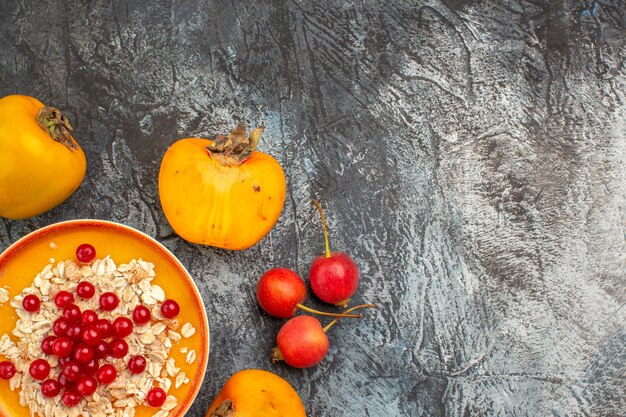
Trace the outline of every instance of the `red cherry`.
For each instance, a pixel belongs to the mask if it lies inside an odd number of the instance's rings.
[[[74,303],[74,298],[72,294],[66,291],[61,291],[55,295],[54,301],[56,306],[61,309],[65,307],[66,305]]]
[[[65,336],[69,324],[63,317],[57,319],[53,322],[53,326],[52,328],[55,335],[60,336]]]
[[[65,391],[62,396],[62,401],[65,406],[69,407],[73,407],[77,406],[80,402],[82,398],[79,394],[73,391]]]
[[[89,325],[83,328],[82,335],[82,341],[86,344],[90,346],[95,346],[102,338],[102,337],[96,325]]]
[[[53,336],[48,336],[42,340],[41,346],[43,353],[49,355],[53,354],[52,346],[57,337]]]
[[[177,302],[171,299],[166,299],[163,303],[161,307],[161,312],[164,317],[170,319],[175,317],[179,314],[180,310],[180,308]]]
[[[314,317],[301,315],[288,320],[279,331],[277,335],[277,343],[278,347],[273,350],[273,361],[283,360],[288,364],[297,368],[309,368],[319,363],[325,356],[329,348],[329,341],[327,336],[318,319]]]
[[[93,347],[94,355],[95,359],[100,359],[104,358],[109,355],[110,351],[110,348],[108,343],[102,340],[101,340]]]
[[[113,321],[113,333],[114,337],[119,338],[123,338],[130,335],[133,330],[133,323],[129,318],[125,317],[119,317]]]
[[[151,318],[151,313],[149,308],[145,306],[141,305],[138,305],[133,311],[133,312],[132,316],[135,323],[140,325],[145,324],[149,322]]]
[[[1,362],[0,363],[0,379],[4,379],[6,380],[10,379],[15,375],[16,371],[15,365],[11,362],[7,361],[3,361]]]
[[[74,348],[73,356],[74,360],[80,364],[86,364],[91,361],[94,357],[94,352],[92,348],[88,346],[83,344],[79,344]]]
[[[339,306],[346,306],[351,296],[356,292],[359,282],[359,275],[357,266],[351,258],[346,254],[342,252],[332,252],[331,257],[320,256],[315,259],[311,266],[309,277],[311,288],[315,295],[323,301],[332,304]]]
[[[141,373],[146,369],[147,363],[147,362],[144,356],[138,355],[131,357],[131,358],[128,363],[128,367],[129,371],[133,374],[137,374]]]
[[[104,339],[109,337],[112,336],[113,332],[113,327],[110,321],[105,319],[101,319],[96,322],[96,327],[100,333],[101,337]]]
[[[296,272],[286,268],[273,268],[268,271],[262,276],[257,284],[256,291],[256,297],[262,309],[272,316],[280,318],[289,318],[294,315],[299,305],[303,302],[306,297],[306,286],[303,280]]]
[[[92,395],[96,391],[98,384],[94,377],[89,375],[85,375],[79,379],[76,385],[76,389],[78,393],[84,396]]]
[[[112,383],[115,379],[117,375],[117,371],[111,364],[106,364],[98,369],[97,374],[97,379],[99,383],[106,385]]]
[[[83,281],[79,283],[76,289],[76,292],[79,297],[83,299],[88,299],[92,298],[95,294],[95,288],[93,284],[92,283]]]
[[[98,360],[94,358],[89,362],[83,366],[83,368],[84,372],[90,375],[96,375],[97,372],[99,368],[99,364]]]
[[[72,353],[73,343],[69,338],[65,337],[59,337],[54,341],[52,346],[53,354],[60,358],[64,358],[68,357]]]
[[[29,368],[29,372],[32,377],[36,380],[43,380],[47,378],[50,372],[50,366],[48,362],[44,359],[36,359],[30,364]]]
[[[73,341],[79,341],[81,340],[82,332],[82,327],[79,323],[74,323],[69,325],[66,331],[65,336],[69,338]]]
[[[28,312],[32,312],[30,313],[37,312],[40,308],[41,302],[39,298],[35,295],[29,294],[24,297],[22,304],[23,308]]]
[[[105,311],[112,311],[118,306],[119,302],[119,298],[114,293],[110,292],[106,292],[100,295],[99,302],[100,308]]]
[[[78,381],[83,373],[81,368],[79,364],[73,361],[69,361],[63,365],[62,370],[62,374],[66,377],[68,381],[74,382]]]
[[[87,264],[91,262],[95,259],[96,255],[96,249],[91,245],[86,243],[78,246],[76,250],[76,255],[77,259],[80,263]]]
[[[157,408],[161,407],[164,403],[166,398],[166,394],[164,390],[160,388],[153,388],[149,390],[146,399],[147,403],[152,407]]]
[[[81,322],[83,325],[94,324],[98,321],[99,318],[96,312],[92,310],[86,310],[82,312]]]
[[[61,385],[57,380],[53,379],[47,379],[42,383],[41,390],[44,397],[48,397],[49,398],[57,396],[60,392],[61,388]]]
[[[128,352],[128,346],[127,342],[122,339],[114,339],[110,344],[110,355],[115,358],[123,358]]]
[[[77,305],[72,303],[67,305],[63,308],[63,316],[69,324],[70,323],[76,323],[80,321],[82,317],[82,313],[80,309]]]
[[[359,275],[357,266],[351,258],[346,254],[342,252],[330,252],[330,248],[328,240],[327,226],[322,209],[318,202],[314,200],[313,203],[319,212],[321,217],[324,230],[325,246],[325,255],[317,257],[313,262],[310,269],[309,278],[311,288],[315,295],[323,301],[329,303],[339,306],[345,306],[349,302],[349,298],[356,292],[359,282]]]

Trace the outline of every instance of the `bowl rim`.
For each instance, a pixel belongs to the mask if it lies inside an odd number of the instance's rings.
[[[206,357],[202,364],[196,379],[196,386],[192,389],[191,394],[183,407],[178,412],[170,417],[177,417],[184,416],[194,403],[201,389],[208,366],[210,350],[210,331],[206,307],[202,298],[199,290],[193,278],[189,272],[179,259],[165,246],[157,240],[149,235],[133,227],[113,221],[97,219],[86,218],[84,219],[74,219],[57,222],[39,228],[28,233],[10,245],[0,253],[0,263],[11,258],[12,254],[29,241],[34,239],[41,235],[63,227],[81,225],[90,226],[100,226],[124,229],[131,234],[135,234],[154,245],[170,258],[183,274],[191,286],[192,291],[197,301],[202,312],[202,320],[206,330]]]

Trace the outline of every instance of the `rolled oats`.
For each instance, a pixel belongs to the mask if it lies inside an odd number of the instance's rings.
[[[176,407],[178,403],[176,397],[172,396],[173,395],[168,395],[164,403],[161,408],[164,410],[169,411],[175,408]]]
[[[188,379],[186,377],[185,372],[181,372],[176,376],[175,383],[175,388],[179,388],[181,386],[185,383],[187,383],[185,381],[186,379],[188,383]]]
[[[195,362],[196,358],[196,353],[193,349],[189,351],[186,357],[186,360],[187,364],[192,364]]]
[[[189,323],[185,323],[182,328],[181,331],[182,336],[186,338],[188,338],[192,336],[196,333],[196,329]]]
[[[33,284],[10,300],[7,289],[0,288],[0,304],[8,302],[15,309],[18,319],[12,333],[17,338],[15,343],[7,333],[0,336],[0,354],[13,361],[18,372],[8,383],[12,391],[19,390],[21,404],[29,407],[32,416],[75,417],[90,415],[96,417],[135,417],[135,407],[144,403],[148,391],[154,386],[159,386],[167,392],[174,383],[177,388],[190,381],[169,355],[174,343],[191,336],[197,331],[190,323],[186,323],[178,334],[179,321],[165,319],[160,313],[159,303],[165,300],[165,293],[161,287],[151,283],[155,276],[154,264],[141,260],[136,260],[117,266],[110,257],[94,261],[90,266],[80,266],[70,260],[48,265],[34,278]],[[60,397],[44,398],[41,392],[41,382],[33,380],[28,371],[29,364],[36,358],[46,357],[52,369],[49,377],[58,378],[58,357],[44,355],[41,349],[41,341],[51,333],[51,324],[63,314],[54,304],[54,296],[61,290],[73,292],[80,281],[88,281],[96,286],[98,293],[113,291],[121,301],[118,307],[111,312],[99,311],[99,317],[112,321],[120,315],[130,315],[135,306],[141,303],[148,304],[153,312],[151,324],[134,327],[133,333],[126,338],[129,348],[129,355],[144,355],[148,361],[147,369],[140,374],[130,375],[125,359],[103,359],[100,364],[111,363],[118,371],[116,380],[107,386],[100,385],[94,395],[84,398],[77,407],[65,407],[60,401]],[[22,300],[27,293],[37,295],[41,301],[41,309],[36,313],[27,313],[22,306]],[[179,404],[174,395],[168,395],[164,405],[154,416],[165,417]],[[98,296],[87,299],[77,298],[75,302],[83,311],[87,309],[99,310]],[[185,349],[187,363],[192,364],[196,359],[196,351]],[[56,245],[51,241],[50,247],[55,249]]]

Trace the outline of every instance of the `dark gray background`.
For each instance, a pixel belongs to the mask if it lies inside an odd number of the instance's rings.
[[[625,416],[626,146],[626,2],[500,1],[335,1],[46,1],[0,0],[0,94],[24,93],[65,110],[88,157],[88,174],[78,193],[47,214],[24,221],[0,221],[0,249],[37,228],[65,219],[98,218],[121,222],[149,233],[170,248],[195,276],[207,307],[212,335],[209,368],[201,392],[189,415],[202,416],[228,376],[240,369],[255,367],[272,370],[290,381],[303,398],[310,416]],[[260,148],[277,158],[285,169],[289,191],[278,225],[258,246],[240,253],[186,244],[172,232],[160,208],[157,190],[158,165],[169,144],[180,138],[226,132],[240,120],[267,126]],[[305,371],[271,364],[268,356],[281,322],[262,313],[255,303],[254,286],[261,273],[273,266],[293,267],[306,278],[311,260],[324,250],[319,219],[309,201],[315,197],[325,205],[333,248],[349,251],[361,269],[362,282],[356,301],[379,302],[380,310],[363,320],[342,323],[330,332],[331,349],[324,363]]]

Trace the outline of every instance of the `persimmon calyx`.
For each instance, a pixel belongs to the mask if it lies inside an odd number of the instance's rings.
[[[229,399],[228,399],[223,402],[211,413],[209,417],[230,417],[234,415],[235,411],[233,403],[233,401]]]
[[[211,145],[207,146],[206,149],[212,157],[217,159],[223,165],[230,166],[239,165],[245,161],[256,148],[260,139],[262,133],[264,129],[263,127],[257,127],[251,131],[249,136],[246,138],[246,129],[245,124],[241,123],[227,135],[218,135]]]
[[[64,145],[71,150],[77,150],[78,146],[72,137],[70,133],[73,129],[68,119],[64,116],[60,110],[54,107],[43,107],[38,112],[36,118],[37,122],[41,128],[45,131],[56,141]]]

